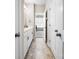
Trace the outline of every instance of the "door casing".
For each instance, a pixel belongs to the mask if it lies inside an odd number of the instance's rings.
[[[19,33],[18,32],[20,33],[20,37],[16,37],[15,40],[15,59],[23,59],[24,58],[23,55],[24,54],[23,51],[24,50],[23,47],[23,30],[24,26],[22,25],[24,25],[23,20],[23,14],[24,16],[23,12],[23,8],[24,0],[15,0],[15,33]]]

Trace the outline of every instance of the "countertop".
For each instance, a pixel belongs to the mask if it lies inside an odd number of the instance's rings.
[[[24,27],[24,32],[26,32],[34,28],[32,27],[26,27],[25,29]]]

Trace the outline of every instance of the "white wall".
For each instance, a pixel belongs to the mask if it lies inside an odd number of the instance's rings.
[[[25,4],[24,7],[25,5],[24,10],[24,21],[25,19],[24,23],[25,25],[32,26],[34,25],[34,4]]]
[[[27,25],[32,26],[34,22],[34,4],[35,4],[35,8],[36,10],[35,11],[37,12],[41,12],[39,11],[43,12],[45,8],[45,1],[47,0],[24,0],[24,5],[25,3],[24,8],[25,8],[24,11],[24,24]],[[40,7],[41,7],[41,8],[40,9]],[[42,9],[42,10],[41,11],[41,9]],[[27,11],[28,11],[28,12],[27,13]]]
[[[45,9],[45,5],[46,4],[42,5],[35,4],[35,13],[44,13]]]

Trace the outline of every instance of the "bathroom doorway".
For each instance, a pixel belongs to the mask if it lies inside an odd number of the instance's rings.
[[[45,33],[46,29],[45,26],[46,28],[46,19],[45,15],[46,13],[45,9],[45,5],[35,5],[35,38],[43,38],[45,42],[46,36],[45,38],[46,31]]]

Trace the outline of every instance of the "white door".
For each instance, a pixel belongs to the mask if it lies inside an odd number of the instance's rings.
[[[15,17],[15,35],[18,34],[19,30],[19,20],[18,16],[20,16],[18,14],[19,10],[18,12],[19,8],[18,6],[19,2],[18,0],[15,0],[15,14],[16,12]],[[20,49],[18,48],[20,48],[19,44],[20,46],[19,41],[20,43],[19,38],[20,37],[15,37],[15,59],[20,59],[19,55],[20,57]]]
[[[58,59],[62,59],[63,57],[63,41],[62,38],[63,40],[62,36],[62,32],[59,32],[64,30],[60,30],[60,31],[56,33],[56,58]]]
[[[61,38],[58,37],[56,40],[57,41],[56,44],[56,52],[57,56],[56,54],[57,59],[62,59],[63,56],[62,53],[63,55],[62,50],[63,52],[62,47],[63,47],[62,44]]]
[[[23,12],[22,9],[23,9],[22,5],[23,7],[23,1],[21,0],[15,0],[15,59],[23,59],[23,19],[22,21],[23,15],[22,17],[23,13],[22,15]]]
[[[63,22],[64,18],[62,17],[64,17],[63,12],[63,2],[64,4],[63,0],[57,1],[59,0],[57,0],[56,5],[56,30],[57,28],[56,37],[56,55],[57,59],[63,59],[64,55],[63,56],[64,53],[63,48],[64,50],[63,44],[64,40],[63,35],[64,37],[63,30],[64,32],[63,26],[64,26]]]

